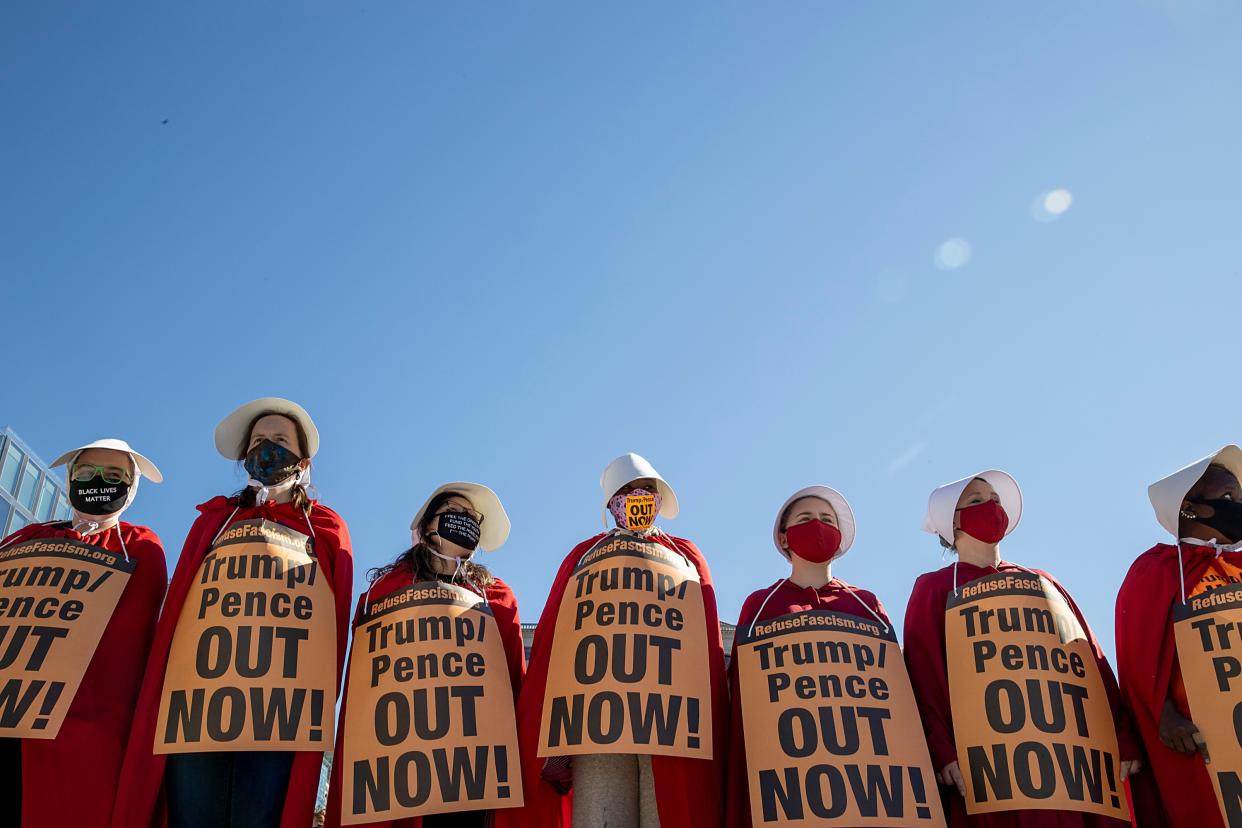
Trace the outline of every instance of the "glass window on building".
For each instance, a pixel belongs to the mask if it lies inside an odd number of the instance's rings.
[[[64,494],[58,496],[55,514],[55,519],[60,521],[69,520],[71,516],[71,508]]]
[[[49,476],[45,476],[40,491],[40,495],[36,515],[38,522],[44,522],[51,520],[57,497],[57,488],[55,480]]]
[[[9,525],[7,529],[7,534],[12,534],[25,526],[29,522],[17,511],[13,509],[11,516]]]
[[[0,485],[11,494],[15,494],[18,472],[22,459],[22,452],[10,440],[5,449],[3,460],[0,464]]]
[[[19,485],[16,495],[18,502],[28,510],[33,511],[38,490],[39,469],[31,462],[27,462],[23,468]]]
[[[6,524],[11,508],[7,500],[0,498],[0,536],[7,535]]]

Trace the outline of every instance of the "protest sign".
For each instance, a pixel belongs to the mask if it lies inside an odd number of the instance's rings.
[[[1226,824],[1232,828],[1242,828],[1242,661],[1242,586],[1229,586],[1206,591],[1174,606],[1174,630],[1177,654],[1192,719],[1204,737],[1212,759],[1207,768]]]
[[[1060,592],[1040,574],[1008,571],[971,581],[948,596],[945,625],[951,707],[959,766],[967,786],[967,813],[1044,809],[1092,813],[1128,820],[1129,812],[1121,785],[1117,738],[1108,696],[1086,633]]]
[[[0,550],[0,737],[55,739],[103,634],[137,565],[122,555],[94,545],[67,539],[43,539],[28,541]]]
[[[710,679],[702,588],[697,571],[682,555],[654,541],[627,532],[610,533],[583,556],[571,576],[559,608],[549,664],[538,756],[620,753],[710,758],[712,754]]]
[[[368,602],[355,629],[351,654],[342,761],[342,824],[355,824],[458,811],[518,807],[523,802],[512,685],[499,630],[486,601],[460,586],[424,581]]]
[[[945,826],[945,822],[914,695],[894,631],[873,620],[829,611],[808,611],[758,622],[750,629],[738,629],[736,654],[753,825],[769,826]]]
[[[221,751],[299,751],[332,749],[337,656],[335,603],[331,587],[313,555],[308,536],[263,518],[236,522],[223,531],[204,558],[184,602],[173,638],[162,691],[154,748],[156,754]]]

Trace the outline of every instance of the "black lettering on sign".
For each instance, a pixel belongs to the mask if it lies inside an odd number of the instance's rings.
[[[447,803],[478,801],[486,798],[490,766],[494,763],[494,771],[500,796],[506,797],[510,794],[507,785],[509,774],[507,750],[504,746],[477,745],[472,747],[436,748],[429,751],[412,750],[401,754],[393,761],[387,756],[355,761],[352,768],[354,787],[351,811],[357,815],[390,810],[395,804],[407,808],[418,807],[427,801],[435,785]]]
[[[1112,755],[1094,748],[1060,743],[1047,744],[1025,740],[1015,747],[1011,757],[1002,744],[993,744],[989,751],[980,746],[970,746],[967,750],[969,781],[978,802],[1013,800],[1015,784],[1022,796],[1034,799],[1049,799],[1058,793],[1058,788],[1064,786],[1063,794],[1076,801],[1105,804],[1106,786],[1109,805],[1120,808],[1120,794],[1115,787],[1114,760]]]
[[[1029,722],[1044,733],[1055,734],[1066,732],[1068,724],[1066,701],[1068,697],[1078,735],[1085,738],[1089,736],[1085,706],[1088,691],[1084,686],[1052,680],[1028,679],[1021,685],[1009,679],[998,679],[989,683],[984,692],[984,710],[990,725],[996,732],[1004,734],[1020,732]]]
[[[484,688],[480,685],[441,686],[433,688],[417,688],[410,691],[385,693],[375,702],[374,725],[377,740],[384,746],[393,746],[409,740],[412,734],[420,740],[441,739],[448,733],[455,714],[461,718],[463,735],[470,738],[477,735],[477,704],[484,694]]]
[[[816,752],[821,744],[831,754],[845,756],[856,754],[861,746],[858,718],[865,719],[876,755],[888,755],[888,748],[883,723],[892,717],[888,708],[842,706],[819,706],[815,716],[809,709],[794,707],[784,710],[779,717],[777,735],[783,751],[790,757],[803,758]]]
[[[23,669],[33,671],[40,670],[55,640],[67,637],[69,633],[68,628],[25,625],[0,626],[0,646],[4,647],[0,660],[0,668],[7,668],[14,664],[23,651],[28,640],[35,639],[33,647]],[[4,644],[7,637],[8,643]]]
[[[13,727],[17,726],[38,697],[46,689],[43,700],[39,705],[39,717],[32,722],[31,729],[43,729],[47,726],[51,713],[65,686],[64,682],[48,682],[43,679],[24,680],[19,678],[10,678],[0,685],[0,727]]]
[[[971,787],[978,802],[987,802],[990,798],[999,801],[1012,799],[1012,782],[1010,774],[1008,757],[1003,744],[993,744],[990,757],[982,746],[969,746],[967,750],[967,761]]]
[[[1232,827],[1242,825],[1242,782],[1236,772],[1217,772],[1217,779],[1220,786],[1221,796],[1225,808],[1227,824]]]
[[[618,682],[630,684],[642,682],[646,678],[648,667],[648,646],[656,652],[657,676],[658,683],[665,686],[673,684],[672,663],[673,653],[681,648],[681,642],[675,638],[639,633],[614,633],[608,638],[598,634],[585,635],[575,651],[574,671],[576,680],[583,685],[599,683],[610,673]]]
[[[816,764],[806,770],[805,779],[801,778],[797,768],[765,769],[758,772],[762,815],[765,822],[805,820],[808,810],[812,816],[824,819],[839,818],[847,812],[850,802],[857,802],[858,816],[871,818],[882,817],[901,819],[906,817],[904,794],[907,778],[915,801],[914,818],[930,820],[932,813],[928,802],[921,769],[914,767],[848,764],[843,766]]]
[[[666,696],[656,693],[627,692],[624,698],[619,694],[608,691],[592,695],[588,704],[584,694],[552,697],[548,745],[552,747],[579,745],[583,743],[583,725],[591,741],[600,744],[611,744],[620,739],[628,727],[633,740],[639,744],[675,746],[678,726],[684,708],[687,718],[688,742],[691,747],[698,747],[700,729],[698,700],[678,695]]]
[[[272,670],[274,649],[279,641],[281,653],[281,676],[290,679],[297,678],[298,649],[301,642],[308,640],[310,632],[303,628],[267,626],[241,626],[236,629],[236,642],[228,627],[216,625],[206,628],[200,637],[196,653],[196,669],[199,676],[210,679],[223,677],[232,667],[242,678],[257,678],[267,675]]]
[[[234,741],[244,733],[248,724],[255,739],[261,741],[285,742],[296,741],[302,724],[309,716],[310,738],[320,739],[324,710],[324,693],[321,689],[249,688],[249,697],[241,688],[224,686],[214,689],[208,697],[206,689],[174,690],[170,693],[168,713],[163,740],[165,744],[194,743],[202,741],[204,726],[212,741]]]

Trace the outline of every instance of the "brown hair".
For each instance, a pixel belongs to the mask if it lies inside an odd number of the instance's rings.
[[[293,424],[296,432],[300,457],[305,459],[309,452],[307,438],[302,424],[295,418],[281,412],[273,411],[266,411],[258,414],[251,421],[237,450],[238,464],[244,466],[244,460],[248,450],[253,430],[258,421],[266,416],[275,415],[285,417]],[[308,487],[301,484],[295,484],[292,488],[292,503],[305,512],[310,506],[311,499]],[[253,508],[257,503],[257,490],[248,486],[235,494],[238,499],[238,505],[242,508]]]
[[[436,559],[425,539],[432,521],[436,516],[436,512],[452,497],[462,495],[452,492],[442,492],[429,503],[425,511],[423,520],[419,527],[419,541],[403,552],[392,563],[368,570],[368,582],[373,583],[393,571],[411,572],[415,581],[437,580],[440,576],[435,567]],[[470,561],[463,563],[462,570],[465,578],[481,590],[494,584],[496,579],[484,565]]]

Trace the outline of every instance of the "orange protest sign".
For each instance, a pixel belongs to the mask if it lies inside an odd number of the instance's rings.
[[[173,637],[163,685],[154,746],[155,754],[224,751],[314,751],[332,749],[337,655],[333,591],[313,555],[309,537],[280,524],[259,518],[234,523],[222,532],[204,558],[182,608]]]
[[[1230,586],[1207,591],[1174,606],[1173,618],[1176,649],[1192,719],[1204,736],[1211,758],[1207,768],[1226,824],[1232,828],[1242,825],[1242,651],[1242,586]]]
[[[513,692],[500,633],[486,600],[456,585],[422,582],[370,602],[355,629],[351,654],[347,714],[344,721],[342,824],[366,823],[457,811],[517,807],[523,804]]]
[[[1009,572],[983,577],[961,586],[948,596],[945,627],[951,707],[959,765],[967,787],[967,813],[1048,809],[1093,813],[1128,820],[1129,814],[1119,776],[1120,764],[1115,726],[1104,683],[1084,629],[1056,587],[1035,573]]]
[[[626,528],[632,531],[646,530],[653,526],[656,514],[654,495],[626,495],[625,502]]]
[[[0,736],[36,739],[55,739],[103,634],[137,564],[101,547],[64,538],[27,541],[0,551]]]
[[[697,571],[678,552],[636,535],[619,532],[608,534],[583,556],[572,574],[558,610],[546,684],[538,756],[614,753],[712,757],[710,683],[702,586]]]
[[[738,631],[736,652],[753,825],[770,826],[929,826],[943,828],[945,822],[914,695],[894,631],[873,621],[830,611],[811,611],[781,616]]]

